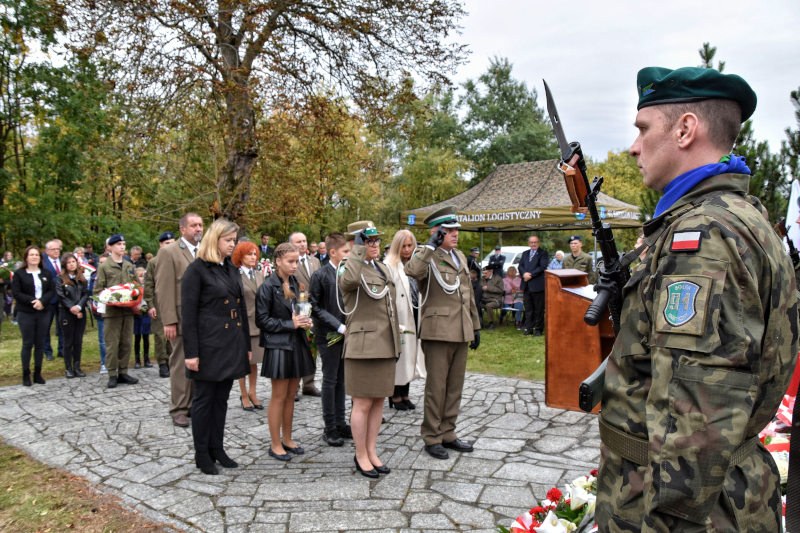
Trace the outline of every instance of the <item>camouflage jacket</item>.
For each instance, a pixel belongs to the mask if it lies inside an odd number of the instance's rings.
[[[603,443],[598,478],[597,522],[601,531],[780,531],[781,502],[778,470],[770,454],[759,444],[739,450],[752,450],[740,460],[732,453],[758,434],[774,416],[791,379],[797,355],[798,324],[796,286],[793,266],[758,200],[746,194],[750,176],[728,174],[706,178],[665,213],[645,224],[645,237],[652,242],[644,261],[637,267],[624,290],[621,329],[608,362],[601,411],[602,421],[623,433],[643,439],[647,445],[647,464],[637,464],[620,456]]]

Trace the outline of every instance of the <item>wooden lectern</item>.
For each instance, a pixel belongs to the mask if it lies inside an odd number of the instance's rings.
[[[573,269],[549,270],[545,272],[545,314],[546,352],[545,403],[551,407],[579,411],[579,387],[582,381],[591,375],[595,370],[611,352],[615,339],[608,310],[598,326],[592,327],[584,323],[584,315],[592,301],[591,297],[576,294],[567,289],[578,289],[589,286],[587,273]],[[599,412],[599,403],[593,412]]]

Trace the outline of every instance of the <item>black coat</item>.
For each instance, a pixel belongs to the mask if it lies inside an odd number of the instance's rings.
[[[549,264],[549,260],[547,252],[539,248],[531,262],[530,257],[530,250],[523,252],[521,260],[519,264],[519,274],[522,279],[520,286],[520,291],[537,292],[542,292],[545,290],[544,283],[544,272],[547,268]],[[524,273],[530,273],[532,276],[530,280],[526,282],[524,278]]]
[[[294,350],[294,343],[297,338],[302,340],[310,351],[304,329],[299,335],[292,320],[292,305],[297,299],[285,299],[281,278],[275,272],[259,287],[256,299],[256,323],[260,330],[260,345],[266,349]],[[291,276],[289,280],[290,288],[295,295],[299,293],[298,283],[295,277]]]
[[[505,260],[505,256],[501,253],[499,256],[492,254],[489,259],[487,267],[492,269],[495,274],[503,275],[503,268]]]
[[[480,277],[479,279],[471,282],[473,291],[473,295],[475,299],[476,307],[480,309],[482,300],[483,290],[480,281]]]
[[[223,266],[198,259],[191,263],[183,275],[181,283],[181,325],[185,359],[199,358],[199,371],[186,370],[187,378],[206,381],[218,381],[243,378],[251,372],[248,354],[250,350],[250,335],[243,289],[239,270],[226,258]]]
[[[73,307],[77,305],[84,312],[89,296],[88,286],[86,282],[82,283],[72,280],[72,284],[65,284],[61,276],[56,276],[55,288],[59,301],[60,306],[68,311]]]
[[[56,297],[55,283],[52,275],[48,269],[41,267],[39,277],[42,283],[42,295],[40,301],[44,307],[42,311],[36,311],[33,307],[32,303],[35,299],[35,288],[33,275],[27,272],[24,268],[20,268],[15,271],[11,285],[12,289],[12,295],[16,303],[16,309],[20,312],[34,313],[41,312],[47,312],[52,302]]]
[[[345,315],[340,311],[336,301],[336,269],[331,266],[326,265],[313,273],[309,291],[309,300],[311,304],[314,327],[313,331],[316,344],[327,343],[327,334],[331,332],[337,332],[339,327],[345,323]],[[339,291],[339,301],[338,305],[344,308],[341,291]]]

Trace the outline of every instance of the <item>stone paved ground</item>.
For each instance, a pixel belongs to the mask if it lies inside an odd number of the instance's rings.
[[[321,440],[322,424],[320,399],[306,397],[296,405],[294,438],[307,452],[285,465],[267,456],[269,441],[266,411],[244,412],[235,393],[230,396],[225,450],[242,465],[213,477],[202,474],[194,466],[190,428],[175,428],[167,415],[169,383],[153,370],[131,371],[141,383],[105,390],[105,377],[95,373],[84,379],[55,379],[42,386],[27,388],[20,385],[0,388],[0,438],[48,464],[84,476],[102,490],[119,496],[125,503],[159,521],[193,532],[198,531],[241,533],[357,531],[403,532],[440,531],[493,531],[496,524],[508,526],[521,511],[529,509],[550,487],[563,485],[596,467],[600,443],[595,416],[549,408],[544,403],[544,383],[475,373],[467,376],[459,425],[459,437],[476,445],[474,454],[452,454],[447,461],[433,459],[425,453],[418,433],[422,415],[422,381],[413,382],[410,395],[419,405],[415,411],[398,412],[387,407],[378,445],[379,456],[393,471],[375,482],[354,473],[352,440],[340,448],[329,447]],[[259,378],[260,399],[265,405],[269,397],[268,379]]]

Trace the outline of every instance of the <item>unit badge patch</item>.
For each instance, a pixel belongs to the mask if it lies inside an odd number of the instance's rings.
[[[670,250],[671,252],[682,251],[698,251],[700,247],[701,235],[701,231],[685,231],[674,233]]]
[[[338,276],[340,276],[344,273],[345,269],[345,266],[343,262],[339,267],[337,272],[338,274]]]
[[[668,301],[664,311],[664,316],[668,324],[676,327],[688,323],[696,314],[696,300],[700,287],[693,283],[686,281],[679,281],[668,285]]]

